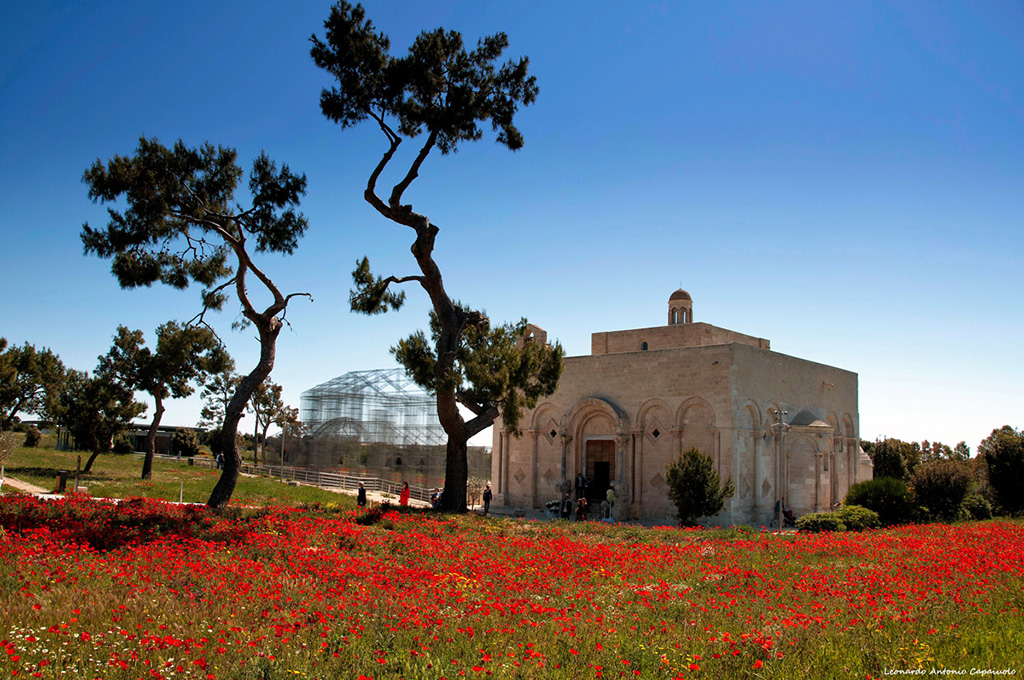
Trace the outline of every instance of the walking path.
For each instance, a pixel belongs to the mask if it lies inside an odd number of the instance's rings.
[[[7,476],[6,475],[2,481],[2,485],[10,487],[22,492],[37,495],[46,495],[50,494],[50,491],[29,483]]]

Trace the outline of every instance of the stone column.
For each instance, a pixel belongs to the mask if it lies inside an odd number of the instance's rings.
[[[838,493],[838,472],[836,468],[836,456],[834,451],[830,451],[828,455],[830,475],[829,476],[829,496],[828,501],[830,510],[836,502]]]
[[[791,459],[791,454],[787,451],[783,451],[782,478],[782,487],[780,490],[780,498],[782,498],[786,506],[790,507],[790,500],[788,496],[789,484],[789,471]]]
[[[496,459],[495,463],[496,467],[496,493],[500,494],[504,493],[503,458],[503,452],[504,430],[499,430],[497,439],[496,450]]]
[[[511,456],[510,443],[510,433],[507,431],[502,431],[501,436],[503,443],[502,447],[504,452],[503,461],[504,493],[504,505],[510,505],[510,460]]]
[[[631,488],[632,501],[630,511],[630,517],[639,517],[642,503],[642,493],[644,474],[643,466],[644,434],[643,430],[634,430],[632,452],[633,463],[632,467],[633,473]]]
[[[528,431],[531,441],[530,466],[529,474],[530,478],[530,487],[531,507],[537,508],[537,493],[538,443],[539,431],[535,430]]]
[[[755,481],[754,486],[754,511],[755,522],[760,516],[759,512],[763,509],[764,501],[762,491],[762,486],[764,475],[764,462],[762,459],[762,448],[763,440],[760,432],[752,430],[748,432],[752,442],[754,470],[754,477]]]
[[[567,471],[567,460],[568,450],[573,438],[566,428],[562,428],[559,433],[559,438],[561,445],[561,456],[560,487],[562,494],[567,493],[567,486],[568,482]]]
[[[815,450],[815,492],[814,511],[817,512],[821,511],[821,480],[823,456],[821,452]]]
[[[612,512],[613,519],[621,521],[627,518],[628,510],[631,500],[631,467],[627,468],[627,461],[631,461],[632,456],[627,456],[627,448],[631,440],[631,435],[626,432],[617,432],[615,436],[616,450],[616,480],[612,486],[616,496]]]

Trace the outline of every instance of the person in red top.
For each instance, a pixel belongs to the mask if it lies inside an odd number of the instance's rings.
[[[410,490],[408,482],[405,482],[401,490],[399,497],[399,502],[400,506],[408,506],[410,497]]]

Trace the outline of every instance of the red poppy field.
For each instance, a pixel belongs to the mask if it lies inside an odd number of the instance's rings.
[[[869,678],[916,674],[1006,677],[1024,673],[1024,527],[1017,521],[915,526],[861,534],[778,535],[754,532],[658,529],[401,514],[368,515],[340,509],[272,510],[224,515],[137,498],[117,507],[77,498],[47,504],[26,496],[0,498],[0,676],[33,678],[532,678]]]

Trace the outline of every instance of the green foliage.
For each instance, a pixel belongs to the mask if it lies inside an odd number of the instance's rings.
[[[81,236],[86,252],[112,261],[112,271],[123,288],[146,287],[158,281],[177,288],[186,288],[191,281],[205,286],[204,304],[218,310],[224,302],[223,286],[215,287],[216,282],[233,274],[227,258],[233,246],[242,246],[248,237],[255,239],[255,250],[291,254],[307,226],[306,219],[294,209],[305,190],[306,176],[293,174],[285,164],[281,169],[263,153],[254,161],[248,186],[253,202],[248,210],[235,209],[233,196],[244,173],[236,163],[236,153],[233,149],[205,144],[199,149],[189,148],[180,139],[170,150],[155,139],[140,138],[134,157],[115,156],[105,165],[98,160],[83,175],[90,199],[109,204],[126,195],[129,205],[124,211],[109,209],[110,221],[104,231],[84,225]]]
[[[837,517],[846,527],[846,531],[861,531],[869,529],[877,529],[881,527],[881,523],[878,513],[874,511],[864,507],[856,505],[844,505],[835,512]]]
[[[713,461],[695,448],[690,448],[679,459],[670,463],[667,468],[666,477],[669,497],[675,505],[682,525],[691,527],[697,518],[714,515],[719,512],[724,505],[725,499],[731,497],[735,491],[732,480],[728,480],[723,485],[718,474],[714,469]]]
[[[993,431],[991,435],[980,443],[978,449],[979,457],[984,459],[988,472],[989,482],[994,492],[997,503],[1004,512],[1015,514],[1024,512],[1024,433],[1006,425]]]
[[[475,50],[467,51],[459,32],[440,29],[422,32],[414,41],[404,58],[389,55],[390,41],[384,34],[378,34],[361,6],[340,1],[333,6],[329,18],[324,22],[325,40],[313,35],[311,54],[315,63],[338,80],[336,86],[322,91],[320,103],[324,116],[346,128],[370,118],[379,121],[384,116],[396,118],[398,134],[414,137],[426,130],[443,154],[455,152],[460,142],[479,140],[482,136],[481,123],[490,123],[498,142],[513,150],[523,147],[523,137],[512,121],[518,108],[533,103],[538,92],[535,77],[527,75],[529,60],[524,57],[495,69],[495,62],[508,45],[507,35],[500,33],[480,39]]]
[[[956,519],[971,482],[971,476],[968,466],[963,462],[946,459],[923,463],[916,468],[912,477],[912,484],[915,501],[918,505],[927,508],[927,517],[942,520],[951,520]]]
[[[282,397],[282,386],[275,383],[268,378],[258,386],[251,396],[248,403],[248,409],[254,416],[256,423],[255,428],[264,449],[264,463],[265,457],[266,433],[271,424],[276,424],[283,429],[298,423],[298,411],[284,404]]]
[[[135,448],[131,439],[126,434],[122,433],[115,436],[112,451],[116,455],[129,455],[135,453]]]
[[[955,460],[967,461],[970,457],[970,449],[963,440],[952,449],[951,458]]]
[[[991,503],[983,495],[975,493],[968,493],[964,498],[961,505],[961,511],[966,519],[978,520],[991,519],[993,515]]]
[[[896,439],[888,438],[875,442],[870,453],[874,467],[874,475],[876,479],[886,477],[905,481],[909,480],[910,462],[913,458],[910,451],[911,445]]]
[[[211,374],[223,371],[233,363],[214,333],[208,327],[183,325],[171,320],[157,328],[157,343],[155,351],[146,348],[142,331],[133,331],[119,325],[112,349],[100,361],[100,371],[123,382],[135,390],[142,391],[160,400],[187,397],[194,392],[193,383]]]
[[[830,532],[842,532],[847,530],[846,526],[836,513],[830,512],[819,512],[801,516],[796,521],[796,527],[799,531],[811,533]]]
[[[42,439],[42,432],[34,425],[26,429],[25,434],[25,438],[23,446],[28,447],[38,447]]]
[[[64,414],[63,423],[69,430],[77,445],[92,450],[94,454],[84,469],[89,470],[96,454],[111,450],[117,436],[126,430],[131,421],[145,412],[147,406],[135,401],[133,391],[120,383],[99,377],[91,377],[86,373],[71,369],[68,373],[67,387],[62,397]]]
[[[8,348],[6,339],[0,337],[0,430],[8,430],[14,424],[19,413],[34,413],[44,418],[55,419],[59,416],[61,391],[65,380],[66,370],[58,355],[46,348],[39,350],[27,342],[21,347],[16,346]]]
[[[851,531],[855,532],[870,529],[877,529],[881,526],[879,516],[876,512],[857,505],[845,505],[833,512],[821,512],[804,515],[796,520],[796,526],[798,530],[810,533]]]
[[[882,477],[855,484],[849,491],[843,504],[862,506],[877,513],[882,526],[888,526],[910,522],[913,518],[915,512],[912,495],[906,484],[901,480],[889,477]]]
[[[492,405],[500,410],[504,428],[518,435],[520,431],[518,425],[523,411],[534,407],[540,397],[553,393],[561,374],[564,353],[560,344],[549,345],[527,338],[528,325],[525,319],[516,324],[490,325],[485,317],[480,324],[466,328],[452,370],[446,374],[446,384],[439,385],[436,370],[437,361],[435,347],[442,331],[435,314],[430,314],[430,327],[434,343],[428,342],[422,331],[418,331],[392,348],[392,352],[414,381],[428,391],[436,392],[440,389],[454,389],[460,402],[481,405]]]
[[[172,438],[172,450],[174,454],[189,457],[193,457],[200,454],[200,440],[198,435],[194,430],[187,428],[177,428]]]
[[[200,426],[217,430],[218,434],[223,423],[228,406],[241,381],[241,377],[234,372],[233,361],[221,371],[210,374],[205,379],[200,395],[204,403],[200,415]]]

